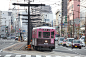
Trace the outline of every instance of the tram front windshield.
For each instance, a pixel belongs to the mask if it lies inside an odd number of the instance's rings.
[[[43,32],[43,38],[50,38],[50,32]]]

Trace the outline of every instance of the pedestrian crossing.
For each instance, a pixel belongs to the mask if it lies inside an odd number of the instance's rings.
[[[0,55],[0,57],[86,57],[84,56],[58,56],[46,55],[15,55],[10,54],[6,55]]]

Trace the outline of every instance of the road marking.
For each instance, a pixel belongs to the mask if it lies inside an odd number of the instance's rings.
[[[26,55],[26,57],[31,57],[31,55]]]
[[[64,56],[67,57],[72,57],[70,56]]]
[[[6,57],[10,57],[12,55],[10,54],[8,55],[4,56]]]
[[[77,57],[81,57],[79,56],[74,56]]]
[[[41,55],[36,55],[36,57],[41,57]]]
[[[55,56],[58,57],[63,57],[61,56]]]
[[[14,57],[21,57],[21,55],[17,55]]]
[[[45,56],[48,57],[52,57],[49,55]]]

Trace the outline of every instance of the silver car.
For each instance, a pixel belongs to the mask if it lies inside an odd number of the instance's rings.
[[[7,40],[11,40],[11,37],[7,37]]]

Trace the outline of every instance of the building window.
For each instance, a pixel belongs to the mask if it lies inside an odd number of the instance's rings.
[[[69,0],[69,2],[71,1],[73,0]]]
[[[77,1],[80,2],[80,0]]]

